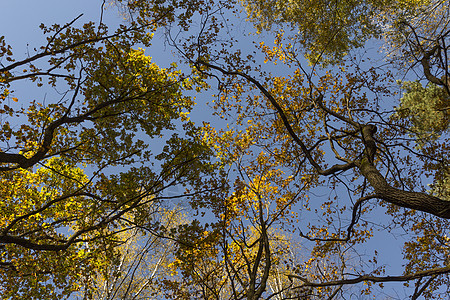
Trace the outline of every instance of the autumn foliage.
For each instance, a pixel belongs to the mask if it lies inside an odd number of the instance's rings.
[[[449,2],[436,0],[360,1],[237,1],[191,0],[181,1],[111,1],[109,10],[103,8],[99,19],[82,25],[81,16],[64,24],[40,25],[47,42],[25,57],[18,56],[5,37],[0,37],[0,196],[0,297],[4,299],[244,299],[331,299],[376,298],[392,292],[388,285],[404,292],[399,298],[448,299],[450,266],[449,126],[450,122]],[[160,67],[151,56],[168,55],[148,51],[156,43],[163,43],[175,54],[169,67]],[[124,21],[114,31],[102,22],[103,13],[116,13],[118,7]],[[387,266],[393,248],[385,239],[395,240],[399,265]],[[245,30],[236,26],[245,21]],[[43,94],[54,91],[48,99]]]

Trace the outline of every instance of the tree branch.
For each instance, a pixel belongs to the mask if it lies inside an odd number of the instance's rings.
[[[378,198],[380,197],[376,194],[372,194],[374,195],[370,195],[363,197],[362,197],[355,202],[352,212],[352,218],[350,223],[348,227],[347,228],[347,234],[345,238],[313,238],[302,233],[301,229],[300,231],[300,236],[310,241],[336,242],[347,242],[350,238],[353,231],[353,227],[357,222],[359,218],[359,213],[361,205],[366,201],[370,200],[371,199]]]
[[[373,282],[377,283],[382,282],[398,282],[409,281],[429,276],[435,276],[450,273],[450,266],[445,267],[437,268],[428,269],[430,270],[421,271],[411,274],[399,276],[381,276],[363,275],[353,279],[346,279],[333,281],[317,282],[309,282],[306,278],[296,275],[287,275],[289,278],[301,280],[304,283],[296,288],[308,286],[311,287],[324,287],[345,285],[354,284],[362,282]]]
[[[393,187],[389,184],[373,163],[375,154],[377,150],[375,140],[373,136],[377,128],[371,124],[363,128],[363,138],[365,145],[365,154],[362,160],[358,163],[358,167],[363,175],[374,189],[379,198],[393,204],[403,207],[430,213],[441,218],[450,219],[450,202],[422,192],[414,192],[401,190]]]
[[[226,75],[237,76],[243,77],[248,81],[256,86],[270,102],[277,112],[281,119],[285,127],[289,134],[292,138],[300,147],[302,151],[307,158],[310,163],[316,170],[320,175],[330,175],[340,171],[345,171],[353,168],[356,166],[354,162],[343,164],[336,164],[329,168],[324,170],[313,158],[310,151],[303,142],[300,138],[295,132],[290,123],[282,107],[278,103],[277,101],[265,87],[258,81],[252,77],[244,73],[237,71],[229,71],[222,68],[218,66],[212,65],[206,62],[202,61],[197,61],[196,64],[200,64],[213,69],[217,70]],[[323,95],[319,95],[317,101],[319,102],[323,100]]]

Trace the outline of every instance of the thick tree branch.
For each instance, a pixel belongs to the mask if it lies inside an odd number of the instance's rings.
[[[425,77],[431,82],[437,85],[441,86],[445,86],[444,82],[439,79],[436,77],[431,73],[430,60],[433,55],[440,49],[440,45],[437,45],[430,50],[424,53],[423,57],[420,61],[422,65]]]
[[[0,237],[0,243],[5,244],[14,244],[28,249],[35,250],[58,251],[64,250],[68,249],[71,245],[80,242],[84,241],[86,240],[78,237],[89,232],[92,232],[106,226],[119,218],[131,210],[137,207],[144,196],[140,194],[140,196],[130,200],[123,205],[122,205],[120,210],[113,211],[110,216],[106,217],[95,224],[78,230],[67,239],[63,241],[59,244],[40,244],[35,242],[28,239],[3,233]],[[129,207],[124,208],[122,207],[128,202],[132,202]],[[119,211],[116,213],[114,212]]]
[[[20,168],[29,168],[33,166],[44,158],[45,158],[49,151],[50,151],[56,129],[61,126],[67,124],[79,124],[89,120],[94,120],[109,117],[117,114],[110,114],[96,118],[92,115],[102,110],[113,105],[135,100],[140,96],[145,96],[143,95],[126,97],[126,96],[120,96],[114,99],[100,103],[85,113],[74,117],[68,117],[69,110],[60,118],[52,122],[45,128],[41,145],[34,155],[29,158],[27,158],[21,154],[0,152],[0,163],[13,164],[17,164],[14,166],[0,167],[1,172]],[[80,88],[80,84],[78,84],[74,94],[73,99],[75,98]],[[148,94],[155,92],[157,90],[152,90],[145,93]]]
[[[291,279],[297,279],[303,282],[303,284],[295,288],[298,288],[307,286],[312,287],[319,287],[338,286],[343,285],[356,284],[362,282],[373,282],[377,283],[382,282],[400,282],[409,281],[429,276],[433,276],[450,273],[450,266],[444,267],[431,269],[417,272],[413,274],[404,275],[400,276],[381,276],[363,275],[356,278],[350,279],[346,279],[333,281],[317,282],[309,282],[306,278],[296,275],[286,275]]]
[[[373,163],[377,148],[375,140],[373,136],[376,130],[376,127],[372,125],[367,125],[362,129],[363,138],[365,145],[365,154],[362,160],[358,164],[361,173],[367,180],[374,189],[379,198],[393,204],[403,207],[430,213],[441,218],[450,219],[450,202],[422,192],[413,192],[401,190],[393,187],[388,183],[384,177],[378,170]]]

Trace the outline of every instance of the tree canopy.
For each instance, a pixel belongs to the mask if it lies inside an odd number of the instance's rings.
[[[5,299],[256,299],[342,299],[376,297],[392,292],[386,285],[392,282],[410,288],[397,298],[447,299],[450,287],[449,100],[449,2],[435,0],[389,1],[237,1],[191,0],[181,1],[112,1],[112,10],[118,8],[125,20],[112,31],[103,21],[105,0],[100,5],[99,19],[80,25],[81,15],[65,24],[40,25],[47,42],[23,58],[7,43],[7,37],[0,37],[0,87],[1,113],[0,154],[0,265],[1,297]],[[154,43],[163,43],[176,54],[168,68],[159,67],[148,53]],[[393,248],[382,240],[394,237],[402,249],[397,267],[385,265]],[[249,22],[255,27],[244,33],[233,24]],[[20,92],[32,84],[31,97]]]
[[[152,44],[153,31],[169,22],[184,23],[191,16],[189,2],[177,7],[146,2],[144,7],[139,7],[140,14],[136,20],[122,25],[112,32],[102,23],[87,22],[81,26],[76,25],[79,17],[64,25],[40,26],[48,41],[24,58],[17,57],[3,36],[1,40],[1,75],[2,125],[0,161],[1,177],[1,277],[3,299],[59,299],[83,288],[89,288],[89,278],[100,272],[116,260],[118,248],[123,242],[118,234],[129,229],[151,230],[160,226],[157,207],[167,195],[164,191],[173,186],[196,186],[202,183],[201,174],[208,169],[208,151],[197,138],[198,130],[187,116],[194,104],[193,99],[182,92],[193,88],[197,79],[185,77],[174,66],[166,69],[158,67],[138,46],[147,47]],[[32,100],[16,96],[21,81],[34,81],[36,88]],[[48,101],[39,90],[45,87],[59,91]],[[166,145],[161,149],[149,146],[156,142]]]

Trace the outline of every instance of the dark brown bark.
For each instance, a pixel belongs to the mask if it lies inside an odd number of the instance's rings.
[[[379,198],[392,204],[429,213],[442,218],[450,219],[450,202],[428,194],[420,192],[414,192],[401,190],[393,187],[389,184],[373,163],[376,152],[376,144],[373,136],[376,131],[376,127],[372,125],[367,125],[362,129],[364,144],[365,142],[365,154],[362,160],[357,165],[361,173],[367,180],[375,191]]]
[[[417,210],[430,213],[441,218],[450,219],[450,201],[446,201],[428,194],[419,192],[414,192],[406,191],[394,188],[388,184],[386,180],[376,168],[374,165],[366,160],[363,160],[360,167],[360,171],[374,189],[379,198],[393,204],[403,207]]]
[[[397,276],[380,276],[364,275],[351,279],[345,279],[333,281],[317,282],[311,282],[307,280],[307,279],[297,275],[288,275],[289,278],[303,280],[303,284],[299,287],[309,286],[314,287],[341,286],[342,285],[354,284],[362,282],[400,282],[409,281],[429,276],[432,276],[449,273],[450,271],[450,265],[445,267],[440,267],[405,275]]]

